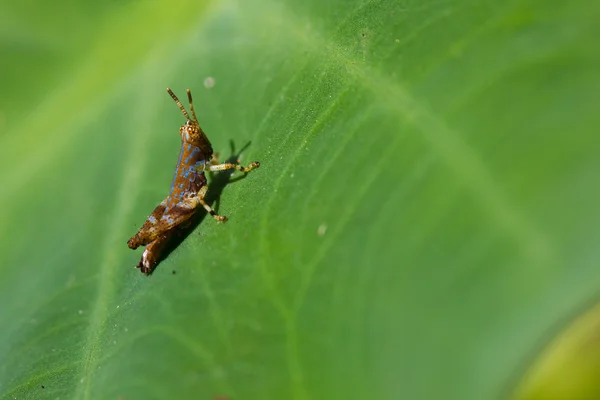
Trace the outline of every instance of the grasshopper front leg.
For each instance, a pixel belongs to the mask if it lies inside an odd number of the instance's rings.
[[[236,169],[241,172],[246,173],[247,173],[261,166],[259,162],[252,162],[248,167],[244,167],[238,164],[229,163],[217,164],[210,165],[208,166],[208,170],[213,171],[219,171],[231,169]]]
[[[207,204],[204,200],[204,198],[207,192],[208,188],[209,187],[205,186],[200,189],[200,190],[195,197],[195,201],[197,201],[197,204],[201,205],[212,217],[219,222],[224,222],[228,221],[226,216],[218,215],[211,206]]]

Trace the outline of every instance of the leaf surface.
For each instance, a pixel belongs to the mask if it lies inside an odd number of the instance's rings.
[[[508,397],[521,374],[569,315],[578,312],[599,290],[600,165],[598,48],[600,5],[591,1],[324,1],[108,2],[71,5],[65,0],[54,6],[1,5],[0,44],[6,62],[1,66],[0,127],[0,399],[299,399],[492,399]],[[239,181],[218,188],[218,211],[230,219],[223,226],[206,217],[148,278],[133,269],[142,252],[128,250],[126,243],[168,191],[179,146],[178,128],[184,121],[164,88],[169,86],[183,99],[188,86],[193,91],[200,122],[223,159],[231,155],[229,141],[240,151],[242,165],[258,159],[262,167]]]

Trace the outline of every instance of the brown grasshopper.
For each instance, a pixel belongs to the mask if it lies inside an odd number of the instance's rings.
[[[229,163],[219,164],[217,157],[213,155],[213,150],[210,142],[200,126],[194,110],[190,88],[187,92],[192,119],[180,101],[168,87],[168,92],[186,118],[186,123],[180,127],[181,147],[174,176],[169,194],[154,210],[137,233],[129,239],[128,246],[132,249],[147,245],[140,261],[136,266],[142,273],[149,275],[157,265],[162,251],[175,229],[181,226],[195,214],[200,205],[214,218],[221,223],[227,221],[227,217],[218,214],[203,200],[208,189],[205,171],[219,171],[233,169],[246,173],[260,166],[259,162],[253,162],[247,167],[243,167],[237,164]]]

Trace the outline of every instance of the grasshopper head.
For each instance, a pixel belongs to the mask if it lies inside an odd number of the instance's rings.
[[[186,123],[180,127],[180,134],[182,142],[191,144],[201,149],[207,159],[211,158],[213,151],[210,142],[200,126],[194,110],[191,93],[190,89],[187,89],[187,93],[190,106],[190,110],[193,118],[191,118],[187,111],[179,100],[171,90],[167,87],[167,91],[179,107],[186,119]]]

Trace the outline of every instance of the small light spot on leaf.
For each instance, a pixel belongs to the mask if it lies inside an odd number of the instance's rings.
[[[205,78],[204,83],[205,88],[209,89],[214,87],[216,83],[214,78],[209,76]]]
[[[317,234],[320,236],[324,236],[327,230],[327,225],[324,223],[323,223],[318,227],[317,231]]]

